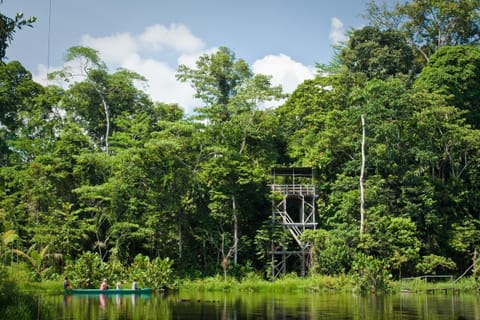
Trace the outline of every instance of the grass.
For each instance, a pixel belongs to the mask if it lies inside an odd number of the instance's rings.
[[[240,281],[233,278],[229,278],[225,281],[222,276],[216,276],[193,280],[185,280],[180,283],[179,290],[226,291],[253,292],[273,292],[277,293],[296,292],[325,292],[334,291],[341,292],[355,290],[355,285],[349,276],[338,276],[334,277],[318,275],[304,278],[293,274],[286,275],[285,277],[271,281],[265,280],[254,274],[250,274]]]
[[[448,277],[423,276],[421,277],[408,278],[401,281],[395,281],[395,292],[403,291],[418,292],[431,292],[441,290],[453,290],[457,292],[474,293],[478,293],[480,288],[480,282],[476,281],[474,277],[461,278],[458,282],[453,282],[453,277]]]
[[[254,271],[239,279],[230,276],[226,280],[220,275],[198,279],[180,279],[178,283],[178,289],[188,291],[235,292],[291,293],[310,292],[350,292],[359,290],[352,276],[346,275],[329,276],[323,275],[316,275],[305,277],[301,277],[294,274],[288,274],[273,281],[266,280]],[[32,277],[32,271],[20,264],[13,267],[7,267],[3,269],[5,279],[14,284],[17,292],[28,294],[34,293],[51,294],[63,294],[63,279],[53,280],[46,280],[39,282],[29,281]],[[423,292],[434,289],[452,289],[452,282],[450,278],[431,277],[426,279],[412,278],[408,281],[388,281],[389,292],[396,293],[406,289],[413,292]],[[456,291],[465,292],[480,292],[480,283],[472,277],[466,277],[455,283],[454,287]]]
[[[350,292],[359,290],[352,277],[345,275],[333,276],[316,275],[303,278],[293,274],[289,274],[282,278],[271,281],[265,280],[253,273],[240,280],[233,278],[228,278],[225,281],[223,277],[219,275],[200,279],[180,281],[179,288],[180,291],[197,291],[258,292],[285,293],[306,292]],[[418,279],[413,279],[407,283],[403,281],[389,281],[388,285],[390,293],[397,293],[406,289],[413,292],[427,292],[427,290],[450,290],[453,288],[458,292],[472,293],[480,291],[480,283],[475,281],[473,277],[464,278],[453,284],[450,278],[446,279],[438,279],[435,281]]]

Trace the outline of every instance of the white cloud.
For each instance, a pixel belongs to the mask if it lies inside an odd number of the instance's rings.
[[[207,54],[208,55],[213,54],[219,49],[216,47],[212,47],[214,48],[209,48],[205,50],[200,51],[193,53],[180,55],[177,60],[178,61],[178,65],[182,64],[192,68],[196,67],[196,62],[200,56]]]
[[[341,20],[335,17],[334,16],[331,20],[331,28],[329,36],[331,42],[334,44],[347,40],[344,32],[344,26]]]
[[[140,34],[120,33],[103,37],[94,37],[88,34],[81,37],[81,45],[98,50],[100,57],[112,70],[121,67],[129,69],[142,75],[147,79],[148,83],[146,87],[140,87],[155,101],[169,103],[177,103],[184,108],[186,114],[192,114],[194,108],[202,104],[193,97],[194,91],[189,84],[178,81],[175,76],[177,71],[178,65],[183,64],[189,67],[195,67],[195,63],[201,55],[214,53],[219,49],[215,47],[206,48],[203,41],[195,36],[184,24],[173,24],[169,26],[155,25],[145,28],[144,32]],[[315,67],[307,66],[293,60],[288,55],[280,54],[278,55],[268,55],[254,62],[252,66],[252,72],[271,75],[273,85],[282,85],[285,93],[291,93],[304,80],[313,78],[315,74]],[[43,84],[48,84],[46,80],[46,69],[45,65],[38,65],[34,80]],[[166,55],[162,50],[164,49],[172,49]],[[50,68],[50,73],[55,68]]]
[[[130,33],[121,33],[115,35],[95,38],[87,34],[87,35],[82,36],[81,43],[84,46],[90,47],[98,50],[101,58],[107,63],[119,65],[126,59],[129,59],[131,55],[136,55],[139,50],[139,47],[135,38]]]
[[[48,85],[47,74],[47,72],[51,72],[55,70],[47,70],[47,68],[44,64],[40,64],[38,65],[37,66],[37,70],[36,72],[32,72],[32,79],[36,82],[44,86]]]
[[[151,97],[155,101],[167,103],[177,103],[182,106],[187,114],[191,114],[194,107],[198,106],[198,102],[193,97],[194,91],[189,84],[178,82],[175,77],[176,69],[163,62],[150,59],[135,59],[137,60],[126,61],[122,66],[143,75],[148,81],[148,86],[144,89]]]
[[[157,24],[146,28],[144,32],[140,35],[139,40],[145,47],[154,49],[155,50],[162,50],[164,47],[173,49],[181,53],[193,53],[202,50],[205,46],[202,40],[193,35],[189,29],[184,24],[172,24],[168,27]]]
[[[175,77],[178,64],[193,60],[193,64],[203,52],[204,45],[202,41],[194,36],[185,25],[173,24],[168,27],[161,25],[155,25],[145,28],[144,32],[137,36],[125,33],[107,37],[96,38],[86,35],[82,37],[82,45],[88,46],[98,50],[101,58],[107,65],[129,69],[143,75],[149,83],[143,90],[155,101],[167,103],[178,103],[189,114],[193,113],[193,108],[200,104],[193,96],[194,91],[189,84],[178,82]],[[160,50],[164,48],[174,49],[179,56],[177,65],[169,65],[162,56],[146,57],[149,51]]]
[[[315,74],[315,68],[306,66],[293,60],[289,56],[282,54],[277,55],[268,55],[254,62],[252,68],[253,72],[259,74],[272,75],[272,85],[282,85],[284,92],[289,93],[293,92],[300,83],[307,79],[312,79]]]

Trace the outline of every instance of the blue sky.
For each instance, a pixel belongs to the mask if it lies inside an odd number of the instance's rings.
[[[188,85],[175,81],[175,73],[179,64],[194,66],[194,62],[202,54],[214,52],[219,46],[227,46],[234,52],[237,58],[246,60],[254,72],[272,75],[273,84],[281,84],[286,92],[291,92],[299,83],[314,76],[316,63],[328,63],[333,56],[332,44],[342,40],[345,30],[362,27],[365,23],[362,17],[369,0],[244,0],[240,1],[216,0],[5,0],[0,6],[0,11],[7,16],[13,16],[17,12],[22,12],[27,16],[36,16],[38,20],[33,27],[17,31],[14,41],[7,51],[8,60],[18,60],[33,74],[36,81],[45,84],[47,67],[50,72],[62,66],[64,53],[69,47],[77,45],[89,46],[99,51],[101,57],[111,68],[112,73],[117,67],[125,67],[144,75],[150,83],[145,89],[155,101],[180,104],[189,113],[198,102],[192,98],[193,91]]]

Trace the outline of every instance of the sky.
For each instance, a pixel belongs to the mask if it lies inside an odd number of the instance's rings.
[[[333,45],[345,39],[345,32],[353,28],[360,28],[365,25],[364,14],[368,0],[245,0],[238,1],[223,0],[5,0],[0,5],[0,13],[10,17],[21,11],[26,17],[33,16],[37,18],[33,28],[23,28],[15,33],[14,40],[7,50],[7,61],[17,60],[32,73],[34,80],[42,84],[47,85],[46,73],[60,69],[63,65],[65,52],[70,47],[80,45],[95,48],[112,73],[121,66],[145,76],[149,84],[142,88],[154,101],[180,104],[188,115],[201,103],[193,98],[194,91],[189,84],[177,81],[175,75],[180,64],[194,67],[199,56],[213,53],[221,46],[226,46],[234,52],[236,58],[246,60],[253,72],[272,76],[272,84],[281,85],[286,93],[290,93],[305,80],[314,77],[316,63],[329,63],[334,55]]]

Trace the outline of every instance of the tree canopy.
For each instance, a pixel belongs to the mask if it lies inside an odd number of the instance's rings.
[[[257,74],[227,46],[199,57],[194,67],[178,66],[177,80],[191,84],[202,104],[191,116],[184,113],[181,105],[155,102],[135,84],[146,79],[127,69],[109,70],[95,49],[84,47],[67,48],[66,61],[79,61],[80,70],[64,68],[51,74],[51,78],[63,81],[62,85],[41,86],[33,81],[30,73],[16,60],[0,66],[0,236],[0,252],[4,266],[25,263],[37,279],[55,279],[63,274],[76,275],[82,284],[91,285],[91,280],[80,276],[90,269],[96,278],[102,272],[118,276],[147,267],[156,272],[142,275],[158,281],[173,270],[180,276],[196,277],[218,274],[241,277],[256,272],[267,277],[271,269],[271,249],[289,242],[280,219],[272,218],[272,202],[278,195],[270,191],[272,167],[305,167],[314,168],[315,203],[316,229],[300,235],[310,245],[311,274],[348,274],[365,284],[373,277],[380,280],[437,272],[464,273],[477,259],[480,234],[477,211],[480,206],[479,50],[478,45],[478,2],[473,0],[443,1],[412,0],[389,10],[372,2],[368,12],[370,24],[349,34],[348,41],[339,49],[336,67],[303,82],[288,96],[265,75]],[[365,225],[363,236],[359,235],[361,216],[359,179],[364,159]],[[265,101],[285,99],[277,109],[264,109]]]

